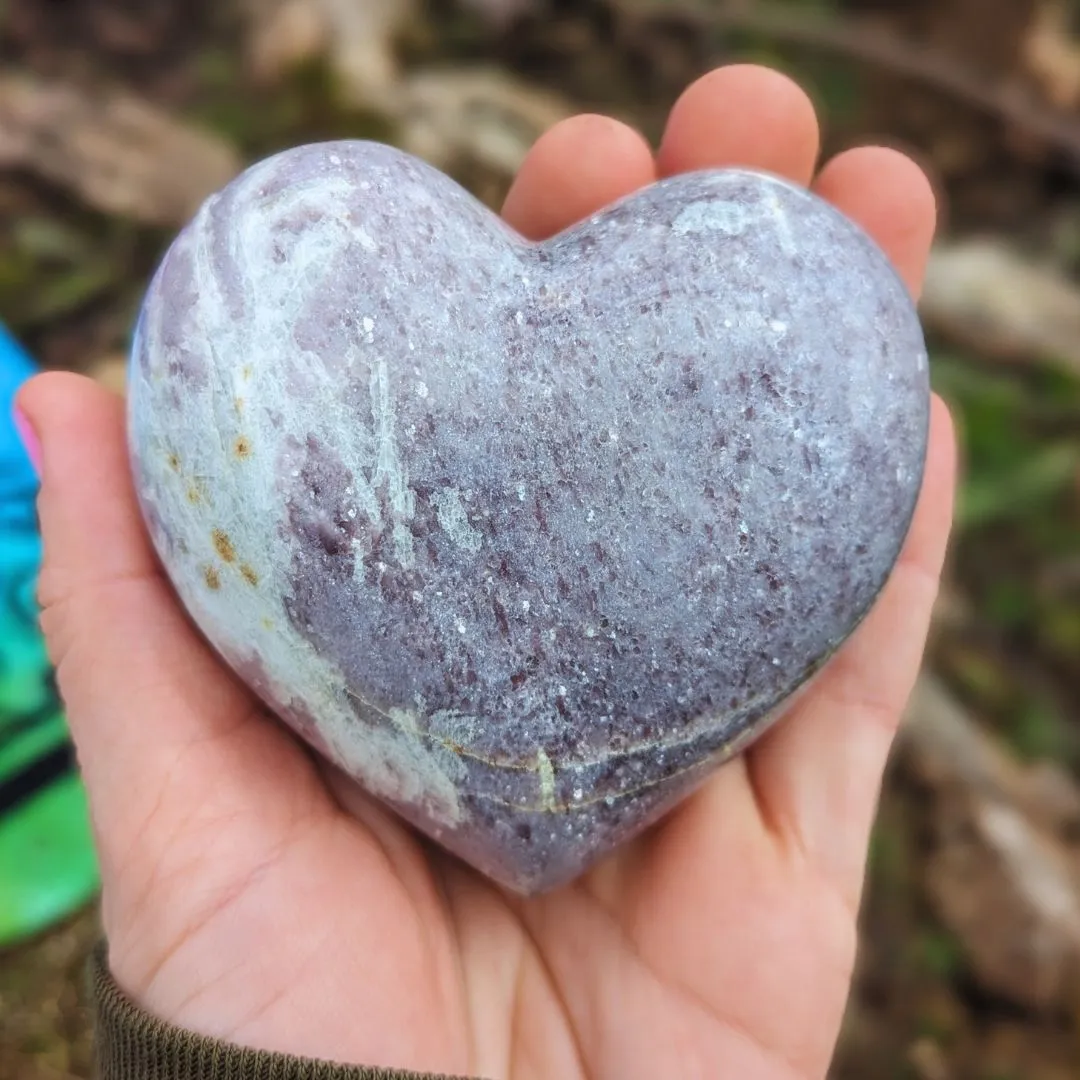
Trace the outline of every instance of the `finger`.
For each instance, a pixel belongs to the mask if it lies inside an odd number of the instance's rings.
[[[871,613],[792,712],[748,754],[748,765],[763,816],[777,835],[831,881],[854,910],[860,894],[869,839],[886,762],[903,712],[919,671],[951,526],[957,451],[946,405],[934,398],[926,479],[909,535],[895,571]]]
[[[45,553],[39,581],[42,621],[90,801],[106,878],[111,864],[129,857],[144,823],[175,802],[192,818],[220,807],[223,799],[249,797],[270,765],[265,758],[278,752],[271,740],[283,737],[267,722],[254,723],[250,739],[239,721],[256,719],[252,701],[217,660],[182,613],[159,569],[142,526],[128,466],[121,399],[80,376],[52,373],[33,378],[19,394],[19,404],[41,443],[41,486],[38,507]],[[272,804],[276,795],[268,787],[265,802]]]
[[[509,224],[531,240],[546,238],[591,215],[610,203],[656,180],[652,151],[643,136],[628,126],[612,119],[594,115],[580,115],[556,125],[537,141],[524,162],[505,200],[502,214]]]
[[[914,297],[920,294],[937,222],[936,196],[929,180],[921,168],[904,154],[887,148],[865,147],[846,152],[831,160],[821,172],[814,185],[815,192],[831,202],[865,230],[889,256]]]
[[[700,169],[739,166],[765,170],[802,184],[810,183],[819,151],[820,133],[814,107],[806,93],[787,76],[757,65],[733,65],[714,70],[696,81],[684,92],[672,109],[658,156],[659,175],[666,176]]]

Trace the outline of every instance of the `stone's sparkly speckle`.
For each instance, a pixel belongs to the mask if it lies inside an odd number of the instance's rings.
[[[418,826],[493,878],[526,893],[563,883],[656,819],[755,735],[850,633],[880,591],[906,535],[923,469],[930,397],[924,345],[912,301],[876,246],[822,201],[773,177],[740,171],[694,173],[657,184],[543,245],[526,244],[444,175],[384,145],[342,142],[300,148],[257,165],[208,202],[172,246],[148,292],[135,335],[129,395],[131,449],[147,525],[183,603],[225,658],[296,731]]]

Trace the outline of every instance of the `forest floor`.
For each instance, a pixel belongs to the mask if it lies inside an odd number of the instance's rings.
[[[0,315],[48,367],[88,371],[121,390],[124,348],[141,292],[172,234],[202,199],[249,161],[281,147],[331,136],[378,137],[421,153],[497,207],[525,148],[559,116],[588,109],[628,118],[654,140],[677,93],[698,74],[731,59],[765,62],[796,75],[820,104],[829,152],[865,140],[907,148],[925,164],[940,189],[944,214],[923,306],[935,385],[955,409],[965,472],[951,558],[923,678],[890,770],[873,844],[859,971],[832,1080],[1077,1080],[1080,1076],[1080,4],[1065,0],[372,0],[347,17],[326,0],[10,0],[0,10]],[[37,941],[0,956],[0,1076],[8,1080],[81,1080],[89,1075],[90,1043],[82,965],[99,929],[93,908]],[[1014,844],[989,827],[989,807],[1012,814]]]

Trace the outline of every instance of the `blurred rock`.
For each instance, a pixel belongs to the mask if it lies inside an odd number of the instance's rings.
[[[1033,264],[1000,240],[987,238],[938,245],[931,256],[921,308],[922,315],[931,328],[987,357],[1015,361],[1040,361],[1060,367],[1075,376],[1080,375],[1080,287],[1046,267]]]
[[[234,149],[223,140],[185,124],[144,101],[119,91],[95,90],[62,82],[45,82],[28,76],[0,76],[0,168],[21,168],[74,192],[96,210],[159,226],[176,226],[192,215],[206,197],[234,177],[242,165]]]
[[[933,844],[925,871],[926,890],[939,918],[961,940],[974,975],[986,990],[1023,1006],[1038,1010],[1074,1010],[1080,1002],[1080,850],[1069,840],[1076,836],[1080,799],[1075,781],[1051,762],[1032,768],[1021,765],[981,729],[932,677],[924,676],[913,696],[900,742],[918,778],[934,792]]]

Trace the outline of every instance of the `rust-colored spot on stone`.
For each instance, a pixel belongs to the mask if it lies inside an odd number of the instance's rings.
[[[220,575],[215,567],[208,566],[204,568],[204,580],[207,587],[213,591],[219,590],[221,585]]]
[[[268,617],[263,617],[261,621],[262,626],[267,630],[273,630],[275,625],[273,621]]]
[[[178,473],[180,470],[180,457],[174,452],[168,455],[167,461],[169,468],[173,471]]]
[[[189,503],[196,505],[202,502],[202,498],[201,493],[195,484],[189,484],[186,493],[186,497]]]
[[[249,457],[252,452],[251,443],[247,436],[241,435],[235,439],[233,446],[234,454],[239,458],[243,459]]]
[[[245,381],[251,378],[253,371],[252,367],[250,364],[246,364],[242,367],[241,372],[242,377]]]
[[[254,587],[258,585],[259,579],[257,572],[247,563],[242,563],[239,569],[241,575],[250,585]]]
[[[235,561],[236,556],[234,547],[231,540],[227,534],[219,528],[215,528],[212,532],[212,540],[215,549],[223,561],[227,563],[231,563]]]

